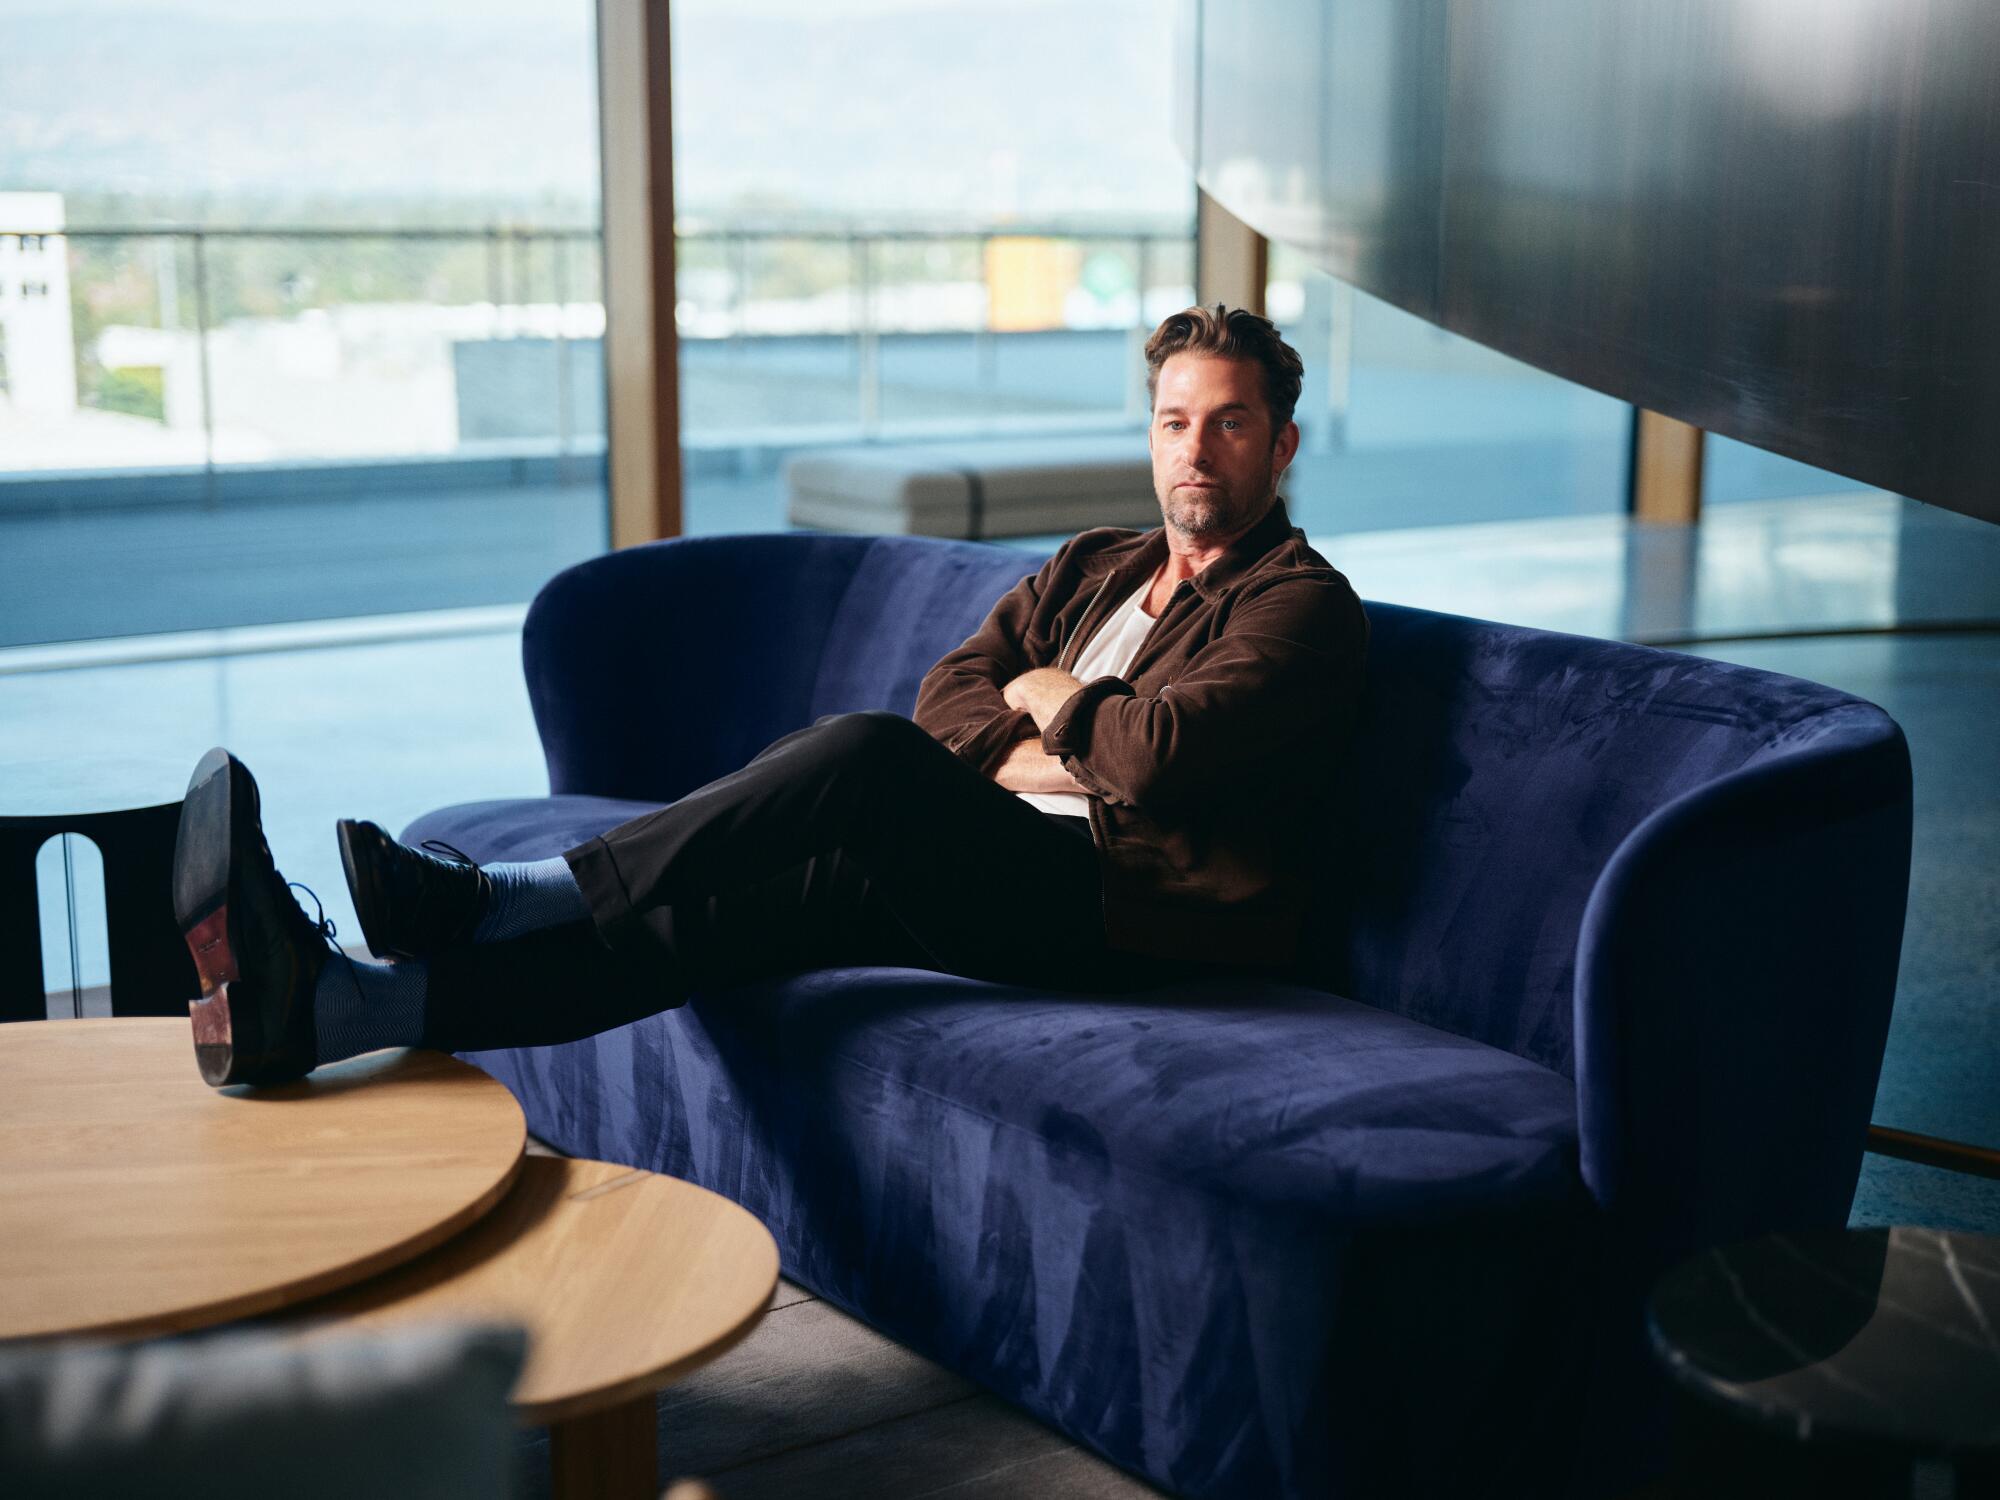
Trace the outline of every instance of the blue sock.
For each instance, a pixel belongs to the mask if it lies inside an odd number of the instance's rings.
[[[428,965],[411,962],[392,964],[347,959],[331,953],[317,980],[314,1002],[316,1063],[325,1064],[379,1048],[418,1045],[422,1041],[428,980]]]
[[[566,860],[559,856],[534,862],[485,864],[482,868],[492,883],[493,895],[488,909],[475,930],[473,940],[480,943],[510,940],[531,932],[587,918],[591,912]]]

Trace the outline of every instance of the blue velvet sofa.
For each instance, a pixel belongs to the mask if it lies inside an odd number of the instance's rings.
[[[566,1150],[686,1176],[749,1206],[775,1233],[789,1277],[1171,1492],[1196,1497],[1614,1492],[1657,1462],[1662,1399],[1643,1358],[1643,1294],[1654,1275],[1695,1248],[1775,1228],[1844,1223],[1854,1189],[1892,1003],[1908,876],[1911,773],[1900,728],[1874,705],[1808,682],[1650,649],[1374,604],[1367,701],[1355,742],[1325,760],[1336,795],[1306,960],[1288,980],[1210,972],[1136,996],[1043,993],[904,969],[819,970],[718,994],[575,1045],[476,1056],[521,1098],[532,1130]],[[552,795],[447,808],[417,820],[405,837],[444,837],[481,859],[543,857],[737,767],[778,736],[834,711],[911,708],[920,677],[1036,560],[1011,549],[913,538],[781,535],[672,541],[601,556],[552,579],[527,615],[523,655]]]

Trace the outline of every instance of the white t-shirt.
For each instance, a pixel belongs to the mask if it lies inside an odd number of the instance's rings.
[[[1075,662],[1071,674],[1083,683],[1105,676],[1123,677],[1154,623],[1154,618],[1142,608],[1155,580],[1151,576],[1101,624]],[[1025,801],[1046,813],[1088,818],[1090,798],[1076,793],[1043,793],[1016,793]]]

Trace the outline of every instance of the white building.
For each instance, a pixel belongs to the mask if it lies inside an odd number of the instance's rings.
[[[78,405],[63,197],[55,192],[0,192],[0,402],[24,413],[59,416],[72,414]]]

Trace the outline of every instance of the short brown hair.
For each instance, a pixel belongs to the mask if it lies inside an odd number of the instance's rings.
[[[1194,306],[1172,314],[1162,321],[1145,346],[1149,405],[1154,401],[1160,371],[1171,355],[1187,353],[1251,361],[1261,368],[1274,441],[1293,416],[1302,386],[1303,362],[1269,319],[1242,308],[1230,309],[1219,303],[1212,307]]]

